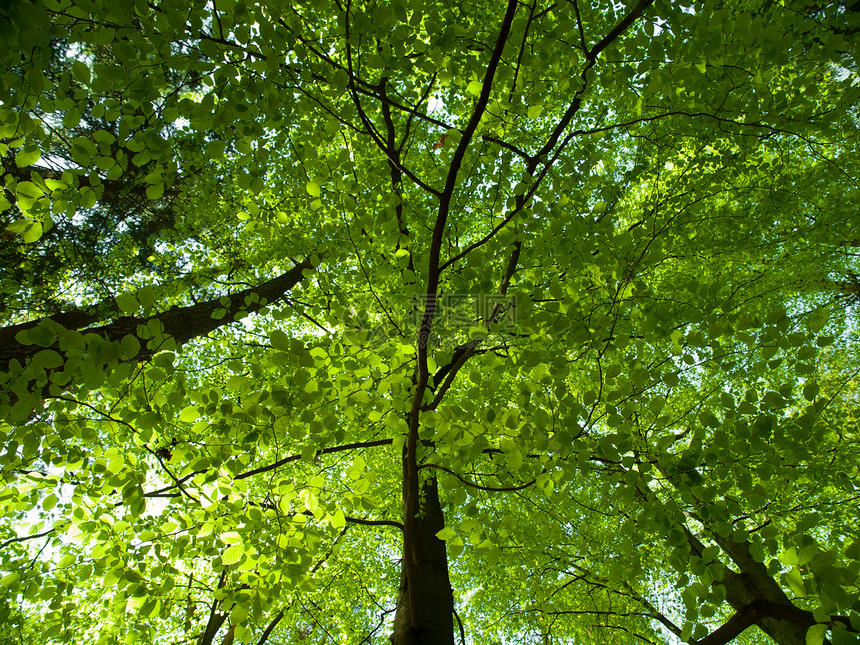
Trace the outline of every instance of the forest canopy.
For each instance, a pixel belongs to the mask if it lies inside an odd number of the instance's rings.
[[[857,307],[860,300],[860,140],[858,136],[860,3],[800,1],[390,0],[5,0],[0,5],[0,433],[0,643],[230,645],[234,643],[550,644],[657,643],[818,645],[860,643],[860,471]]]

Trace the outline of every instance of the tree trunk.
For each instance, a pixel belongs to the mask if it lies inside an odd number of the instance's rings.
[[[453,594],[450,583],[445,542],[436,537],[436,533],[444,528],[444,517],[439,499],[436,477],[424,481],[421,488],[420,511],[414,518],[404,517],[404,525],[411,521],[413,538],[404,540],[403,559],[401,563],[401,579],[392,634],[390,638],[392,645],[454,645]],[[414,580],[409,581],[407,573],[407,558],[411,558]],[[412,606],[416,608],[417,620],[413,621]],[[410,598],[410,585],[412,589],[412,598]]]

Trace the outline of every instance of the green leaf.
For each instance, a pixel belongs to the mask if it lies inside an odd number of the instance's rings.
[[[860,634],[850,632],[845,629],[840,627],[840,623],[837,622],[831,632],[830,640],[833,645],[857,645],[860,641]]]
[[[69,567],[75,564],[78,558],[73,554],[66,554],[61,558],[57,564],[61,568]]]
[[[72,64],[72,69],[75,79],[80,83],[85,85],[90,82],[90,70],[87,65],[80,61],[74,61]]]
[[[95,64],[93,70],[98,77],[107,81],[114,82],[123,80],[126,75],[124,68],[118,65]]]
[[[107,466],[107,471],[111,473],[120,473],[123,469],[125,465],[125,461],[122,457],[118,456],[111,459]]]
[[[235,625],[240,624],[246,621],[248,616],[249,609],[246,603],[238,603],[232,608],[230,616],[230,623]]]
[[[316,183],[312,181],[308,181],[306,185],[306,189],[307,193],[313,197],[319,197],[321,194],[321,187]]]
[[[13,585],[18,582],[21,578],[20,573],[14,572],[4,576],[3,578],[0,578],[0,587],[9,587]]]
[[[623,565],[619,562],[615,562],[611,563],[608,576],[611,583],[616,583],[616,584],[620,582],[624,579],[625,573]]]
[[[538,118],[541,114],[543,110],[544,106],[542,105],[533,105],[528,108],[527,115],[529,119],[534,119]]]
[[[153,200],[158,200],[163,196],[165,188],[164,183],[158,182],[147,187],[146,191],[146,195],[148,199]]]
[[[137,291],[136,295],[137,299],[144,308],[145,310],[149,310],[156,302],[156,295],[154,289],[150,286],[145,286]]]
[[[224,544],[237,544],[241,543],[241,537],[239,533],[234,531],[229,531],[221,534],[219,537]]]
[[[20,331],[16,339],[23,344],[29,344],[47,348],[53,346],[57,340],[56,332],[44,323],[42,323],[23,332]]]
[[[222,564],[226,566],[233,566],[241,560],[245,553],[244,545],[240,543],[239,544],[235,544],[225,549],[221,557]]]
[[[14,423],[21,423],[29,419],[34,410],[33,404],[28,399],[23,399],[14,403],[9,414],[9,420]]]
[[[179,416],[180,420],[186,423],[191,423],[195,421],[200,417],[200,413],[197,407],[192,405],[193,406],[187,406],[181,411]]]
[[[49,350],[44,350],[37,352],[33,358],[33,365],[46,370],[53,369],[63,364],[63,359],[57,351]]]
[[[118,308],[120,313],[124,315],[132,315],[138,312],[139,306],[137,299],[131,294],[124,293],[116,296],[114,299]]]
[[[797,568],[793,568],[784,574],[784,578],[789,587],[794,595],[800,597],[805,597],[807,593],[802,576]]]
[[[125,360],[130,360],[137,356],[141,348],[139,340],[133,335],[130,334],[123,337],[121,344],[122,353]]]
[[[337,509],[337,511],[331,516],[329,520],[331,525],[334,529],[338,530],[344,527],[346,523],[345,516],[341,509]]]
[[[41,157],[41,152],[37,146],[29,146],[24,148],[15,155],[15,162],[18,167],[21,168],[32,165],[38,161]]]
[[[449,527],[445,527],[438,532],[434,535],[440,540],[447,541],[453,538],[457,535],[456,531]]]
[[[98,197],[92,189],[86,187],[80,190],[80,198],[79,202],[81,207],[82,208],[86,209],[94,207],[98,201]]]
[[[276,350],[283,351],[289,351],[290,349],[289,337],[282,331],[277,329],[271,331],[269,335],[272,345]]]
[[[805,639],[806,645],[822,645],[826,636],[827,626],[822,624],[817,624],[810,627],[807,631]]]
[[[32,222],[22,234],[23,241],[26,243],[33,243],[37,241],[42,237],[43,231],[43,227],[41,223],[37,222]]]

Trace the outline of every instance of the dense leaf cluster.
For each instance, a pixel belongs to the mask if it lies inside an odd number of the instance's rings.
[[[659,642],[812,644],[856,642],[860,627],[857,332],[860,165],[857,3],[741,1],[497,2],[162,0],[23,0],[0,4],[0,208],[0,643],[353,643],[434,644]]]

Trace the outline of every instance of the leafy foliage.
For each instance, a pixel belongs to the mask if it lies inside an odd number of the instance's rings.
[[[5,486],[0,496],[0,641],[59,643],[374,642],[413,643],[601,643],[623,641],[850,643],[860,634],[857,437],[858,114],[857,3],[561,2],[319,2],[22,0],[0,7],[0,155],[2,159],[0,313],[0,466]]]

